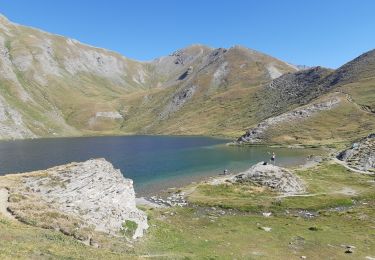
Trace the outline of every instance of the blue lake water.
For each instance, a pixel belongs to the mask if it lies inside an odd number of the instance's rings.
[[[112,163],[115,167],[120,169],[124,176],[133,179],[136,192],[140,195],[151,194],[166,188],[185,184],[208,176],[217,175],[227,169],[231,172],[239,172],[248,168],[253,164],[260,161],[269,159],[269,152],[276,152],[278,165],[294,165],[302,163],[309,154],[317,154],[318,150],[307,149],[268,148],[260,146],[250,147],[225,146],[227,140],[205,137],[155,136],[119,136],[115,137],[93,137],[71,138],[39,139],[0,142],[0,176],[9,173],[24,172],[43,169],[66,163],[84,161],[91,158],[104,158]]]

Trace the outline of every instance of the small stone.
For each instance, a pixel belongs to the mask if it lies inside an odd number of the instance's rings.
[[[96,248],[99,248],[99,244],[94,240],[91,238],[89,242],[90,246],[92,246]]]
[[[265,212],[261,214],[265,217],[269,217],[273,214],[270,212]]]
[[[260,227],[260,229],[265,231],[268,232],[269,232],[273,229],[270,227]]]

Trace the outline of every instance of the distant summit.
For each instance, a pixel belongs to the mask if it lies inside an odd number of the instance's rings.
[[[295,65],[299,70],[304,70],[309,69],[312,67],[305,65]]]

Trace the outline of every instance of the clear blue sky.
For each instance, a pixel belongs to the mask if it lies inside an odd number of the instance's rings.
[[[200,43],[215,47],[229,47],[237,44],[261,51],[294,64],[319,65],[335,68],[364,52],[375,48],[375,1],[369,0],[267,0],[205,0],[135,0],[131,1],[111,0],[100,1],[96,0],[0,0],[0,12],[14,22],[39,28],[54,33],[74,38],[88,44],[116,51],[130,58],[141,60],[149,60],[169,53],[194,43]]]

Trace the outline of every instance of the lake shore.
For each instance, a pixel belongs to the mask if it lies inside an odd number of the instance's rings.
[[[137,205],[149,207],[161,207],[170,206],[171,200],[176,206],[180,202],[186,203],[186,199],[199,185],[206,184],[223,184],[226,180],[231,179],[235,176],[243,172],[244,171],[239,171],[235,172],[229,172],[225,175],[223,172],[199,177],[197,176],[193,179],[178,179],[173,182],[162,183],[160,186],[156,185],[150,185],[150,187],[146,188],[147,192],[139,192],[136,194],[137,198]],[[306,170],[314,167],[320,164],[324,160],[326,160],[332,156],[332,154],[323,156],[321,155],[307,157],[302,161],[297,164],[278,165],[286,168],[296,170]],[[175,194],[182,195],[176,201],[174,197]],[[255,164],[251,164],[248,168],[252,167]]]
[[[120,169],[124,176],[133,180],[137,196],[151,196],[172,187],[179,188],[188,185],[192,182],[198,182],[210,176],[217,176],[227,169],[231,172],[240,172],[247,169],[256,162],[269,159],[269,152],[274,151],[277,155],[277,163],[281,165],[297,165],[304,161],[307,156],[321,152],[319,148],[311,148],[301,149],[260,145],[254,146],[226,146],[227,139],[219,139],[202,136],[198,137],[185,136],[181,137],[171,136],[114,136],[112,137],[98,137],[39,139],[9,142],[0,142],[0,174],[35,171],[73,162],[80,162],[95,158],[104,158],[111,162],[115,168]]]

